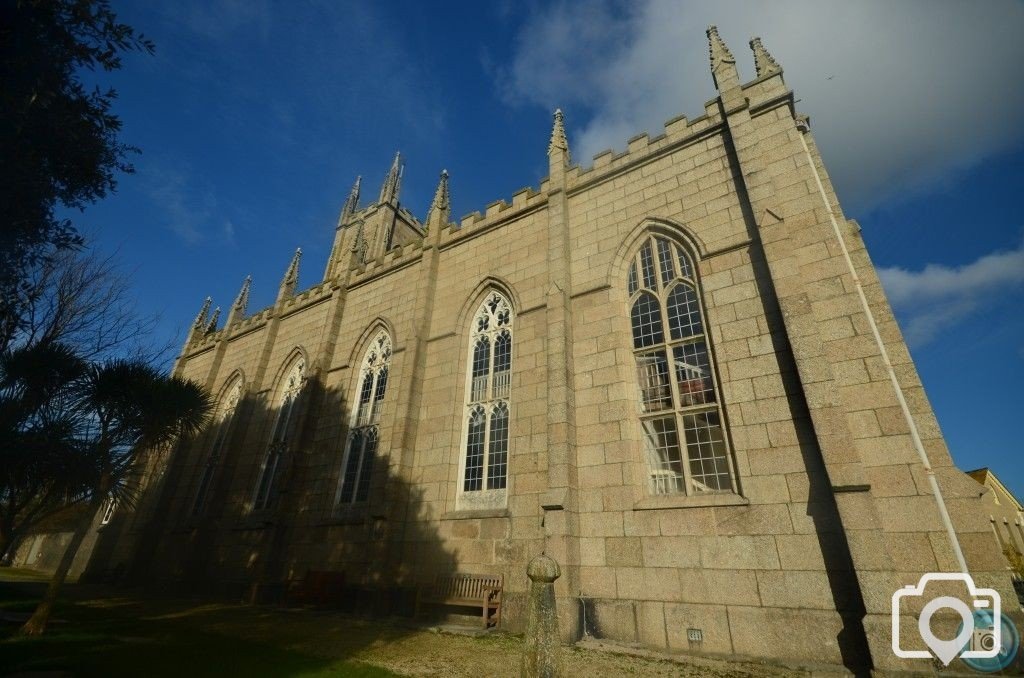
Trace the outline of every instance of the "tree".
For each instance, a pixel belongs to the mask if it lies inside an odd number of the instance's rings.
[[[130,51],[154,52],[153,43],[129,26],[119,23],[107,0],[0,0],[0,159],[0,294],[0,319],[20,318],[19,306],[25,301],[25,282],[31,268],[60,250],[80,246],[82,240],[71,219],[57,215],[58,208],[81,209],[115,190],[117,173],[134,171],[127,158],[138,150],[118,140],[122,121],[111,112],[116,93],[113,89],[87,88],[80,76],[85,71],[112,71],[121,68],[121,54]]]
[[[0,353],[0,492],[0,558],[35,523],[60,508],[82,498],[88,490],[83,473],[86,464],[76,448],[74,410],[68,406],[68,386],[85,375],[86,365],[69,347],[54,342],[21,347]]]
[[[100,256],[86,246],[81,249],[61,251],[31,267],[22,283],[23,292],[17,315],[0,317],[0,352],[27,346],[58,343],[71,347],[81,359],[94,360],[127,354],[144,355],[155,362],[168,347],[152,351],[145,350],[142,345],[156,326],[157,316],[138,313],[129,290],[129,279],[118,267],[113,256]]]
[[[167,376],[141,359],[129,359],[90,364],[79,379],[68,386],[64,401],[76,428],[74,437],[78,454],[85,462],[83,479],[88,488],[88,509],[81,518],[42,600],[32,616],[21,629],[23,634],[39,634],[44,632],[53,606],[78,550],[92,523],[93,517],[108,498],[131,502],[134,498],[134,488],[126,482],[136,458],[142,450],[167,446],[176,439],[193,435],[202,428],[212,408],[211,399],[201,386],[180,377]]]
[[[132,355],[156,364],[164,351],[143,348],[157,319],[139,314],[132,305],[127,278],[119,272],[112,257],[100,257],[87,250],[67,250],[33,267],[19,321],[0,325],[0,564],[7,563],[22,536],[53,513],[88,497],[88,487],[76,485],[84,455],[73,449],[74,440],[66,438],[74,432],[65,400],[68,393],[62,386],[75,382],[90,361],[99,361],[120,355]]]

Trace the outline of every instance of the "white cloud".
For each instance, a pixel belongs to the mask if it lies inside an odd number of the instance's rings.
[[[139,168],[143,186],[157,212],[155,218],[189,245],[199,244],[209,236],[209,221],[216,208],[216,200],[208,190],[197,189],[189,183],[188,178],[192,173],[167,165],[150,163],[148,166]]]
[[[939,182],[990,154],[1019,143],[1024,133],[1018,114],[1024,103],[1024,2],[993,0],[983,3],[934,0],[849,2],[836,0],[776,0],[759,4],[711,0],[680,3],[669,0],[646,0],[623,6],[605,2],[575,3],[563,2],[534,11],[519,31],[511,64],[503,72],[502,86],[506,100],[566,108],[575,158],[587,166],[592,155],[608,147],[622,149],[628,136],[645,130],[658,135],[665,120],[680,114],[701,115],[703,102],[716,96],[709,71],[704,29],[716,23],[736,58],[743,79],[753,78],[752,58],[746,43],[750,35],[759,35],[783,67],[787,84],[795,90],[800,111],[811,115],[815,135],[847,211],[858,213],[886,200]],[[586,114],[573,125],[573,107]]]
[[[912,345],[920,345],[928,342],[941,331],[955,325],[989,303],[1006,297],[1008,288],[1024,284],[1024,241],[1017,249],[989,254],[963,266],[951,267],[931,263],[919,271],[909,271],[899,267],[879,268],[878,273],[891,304],[901,318],[907,341]]]

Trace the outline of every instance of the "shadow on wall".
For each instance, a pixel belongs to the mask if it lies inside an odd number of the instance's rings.
[[[201,476],[216,442],[216,424],[189,444],[175,449],[160,482],[151,483],[133,511],[122,511],[101,536],[87,571],[88,580],[134,584],[146,592],[234,599],[254,603],[290,603],[340,609],[364,614],[413,616],[418,585],[432,581],[436,574],[457,571],[456,555],[446,550],[435,523],[417,520],[424,511],[425,486],[413,487],[399,466],[400,454],[388,427],[369,422],[355,427],[341,391],[326,388],[315,374],[307,379],[290,422],[284,429],[282,450],[266,509],[252,509],[258,473],[263,465],[282,412],[258,396],[247,395],[239,404],[214,469],[203,511],[193,511]]]
[[[815,435],[809,409],[799,381],[797,364],[783,326],[782,312],[773,286],[768,282],[772,278],[762,247],[751,247],[750,255],[759,298],[763,300],[765,314],[772,329],[771,338],[773,351],[779,359],[779,368],[783,377],[788,408],[796,426],[797,441],[808,481],[805,515],[811,520],[822,556],[833,602],[842,620],[843,625],[836,638],[844,666],[857,676],[870,669],[871,657],[863,621],[866,611],[862,593],[858,583],[847,538],[842,526],[835,498]],[[725,143],[732,160],[729,164],[733,182],[740,194],[740,203],[750,239],[754,242],[760,241],[757,222],[752,211],[731,139],[727,137]]]

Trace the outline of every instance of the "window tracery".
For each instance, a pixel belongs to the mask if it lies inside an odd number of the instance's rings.
[[[289,444],[297,408],[297,401],[304,385],[306,364],[303,357],[295,360],[284,381],[279,399],[277,414],[271,437],[260,471],[252,507],[257,510],[269,508],[272,500],[274,483],[282,458],[286,452]]]
[[[502,495],[507,485],[509,442],[513,311],[509,301],[498,292],[490,292],[474,316],[470,340],[470,371],[466,399],[466,433],[460,490],[463,497],[475,493]]]
[[[336,503],[339,507],[364,502],[368,499],[373,467],[378,448],[380,413],[387,386],[392,349],[391,337],[382,329],[375,336],[365,354],[360,371],[357,406],[353,414],[346,446]]]
[[[696,494],[733,491],[735,487],[732,464],[723,429],[721,412],[713,371],[713,358],[705,331],[693,263],[683,248],[658,234],[647,237],[630,262],[627,274],[627,289],[630,299],[632,336],[639,388],[640,419],[651,494]]]
[[[233,384],[227,389],[217,409],[213,424],[215,429],[214,438],[202,469],[193,503],[191,512],[194,517],[198,517],[204,512],[211,483],[232,426],[235,412],[242,395],[242,381],[241,377],[236,377]]]

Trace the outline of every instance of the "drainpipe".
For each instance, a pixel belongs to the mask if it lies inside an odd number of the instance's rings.
[[[965,574],[969,574],[967,565],[934,472],[922,442],[916,425],[881,337],[875,320],[841,232],[834,212],[825,190],[815,163],[804,136],[809,130],[806,120],[797,119],[797,127],[802,145],[830,220],[835,235],[840,247],[876,344],[888,374],[905,420],[908,426],[912,440],[931,487],[939,513],[961,572]]]

